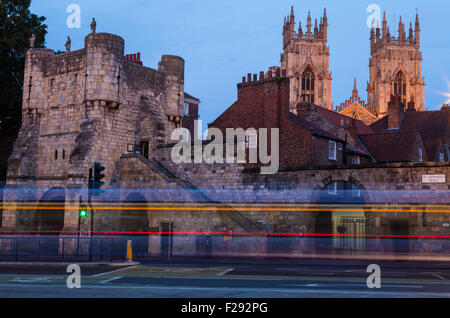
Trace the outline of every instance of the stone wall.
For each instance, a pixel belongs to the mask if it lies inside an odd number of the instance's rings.
[[[162,57],[157,70],[135,64],[124,59],[124,40],[118,36],[106,33],[88,34],[85,40],[85,49],[58,54],[51,50],[30,48],[27,52],[25,66],[25,87],[23,95],[23,123],[9,161],[6,188],[25,188],[49,190],[56,187],[79,189],[79,193],[75,191],[68,192],[66,200],[70,202],[77,201],[80,196],[86,201],[86,193],[88,173],[94,162],[99,161],[106,167],[105,174],[106,187],[112,187],[118,182],[120,157],[130,151],[139,151],[141,141],[147,141],[151,144],[150,152],[159,145],[169,142],[172,130],[181,126],[183,111],[184,87],[184,60],[179,57],[166,55]],[[5,211],[3,227],[15,228],[14,211]],[[22,198],[13,196],[4,198],[7,202]],[[32,200],[39,201],[38,190]]]

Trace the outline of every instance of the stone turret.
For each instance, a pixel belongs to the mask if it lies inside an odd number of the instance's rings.
[[[185,61],[181,57],[170,55],[164,55],[158,65],[158,70],[166,75],[166,102],[165,113],[169,121],[173,123],[173,128],[179,128],[181,125],[181,119],[183,116],[184,92],[184,75]]]
[[[291,111],[295,111],[295,106],[300,102],[308,101],[326,108],[332,109],[331,96],[331,83],[332,79],[329,67],[329,61],[330,51],[327,45],[328,27],[328,21],[326,8],[321,19],[315,19],[313,27],[311,13],[312,12],[308,12],[305,32],[302,28],[300,21],[299,24],[298,33],[295,32],[295,19],[293,7],[291,9],[291,15],[285,18],[283,29],[283,52],[281,56],[281,70],[285,72],[290,81]],[[305,76],[308,75],[308,81],[301,79]]]
[[[119,36],[106,33],[91,33],[85,38],[86,60],[86,80],[85,101],[89,103],[98,102],[108,107],[115,108],[120,104],[120,70],[124,55],[124,40]]]
[[[370,80],[367,87],[368,95],[368,104],[376,108],[379,117],[383,117],[387,115],[388,109],[388,104],[391,95],[399,95],[404,103],[408,101],[413,101],[417,111],[423,110],[425,105],[425,80],[422,74],[422,53],[420,50],[420,27],[418,14],[416,14],[415,29],[410,23],[408,37],[406,32],[405,25],[401,16],[398,22],[398,32],[397,37],[391,36],[385,12],[382,24],[382,33],[379,27],[376,30],[376,36],[373,27],[370,33],[370,40],[371,56],[369,65],[370,69]]]

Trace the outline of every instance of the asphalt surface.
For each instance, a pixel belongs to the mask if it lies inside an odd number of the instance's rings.
[[[290,298],[313,297],[371,297],[394,298],[417,297],[450,297],[450,263],[436,262],[380,262],[381,274],[381,289],[368,289],[366,281],[370,273],[366,273],[368,262],[317,260],[306,260],[301,263],[291,265],[277,261],[255,263],[235,262],[229,263],[208,261],[196,262],[156,262],[132,265],[110,266],[94,264],[80,264],[81,272],[81,288],[69,289],[65,283],[70,273],[66,273],[67,264],[0,264],[0,298],[11,297],[15,298],[28,297],[62,297],[66,298],[77,297],[108,297],[206,298],[272,298],[285,297]]]

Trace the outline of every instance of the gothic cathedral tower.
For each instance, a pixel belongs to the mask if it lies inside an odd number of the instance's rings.
[[[286,72],[286,76],[290,78],[290,105],[291,111],[294,111],[296,104],[303,101],[309,102],[326,108],[332,110],[331,97],[331,86],[332,78],[329,69],[329,60],[330,52],[327,43],[327,34],[328,22],[325,8],[324,12],[324,16],[320,18],[320,24],[316,18],[314,29],[312,29],[312,25],[310,12],[308,12],[307,26],[305,34],[300,23],[297,33],[295,29],[295,22],[294,9],[292,7],[290,16],[285,18],[283,30],[283,52],[281,56],[281,68],[282,72]]]
[[[384,13],[382,28],[378,25],[376,29],[372,25],[370,40],[371,44],[370,73],[370,81],[367,88],[368,94],[368,103],[377,110],[378,117],[384,117],[387,113],[388,103],[390,99],[390,95],[399,95],[406,106],[412,100],[417,111],[423,111],[425,104],[425,99],[424,95],[425,85],[425,81],[422,75],[422,54],[420,50],[420,27],[418,13],[416,17],[414,33],[412,23],[410,25],[408,37],[406,37],[405,27],[400,16],[398,30],[398,38],[392,37],[386,20],[386,13]]]

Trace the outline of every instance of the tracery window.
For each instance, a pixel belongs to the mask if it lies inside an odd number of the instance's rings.
[[[405,104],[406,104],[406,80],[403,73],[400,70],[395,77],[394,82],[394,95],[399,96],[401,97],[401,101]]]
[[[313,71],[309,66],[303,73],[302,75],[301,90],[301,99],[303,102],[314,103],[315,101],[315,96],[314,92],[315,88],[315,75]]]

